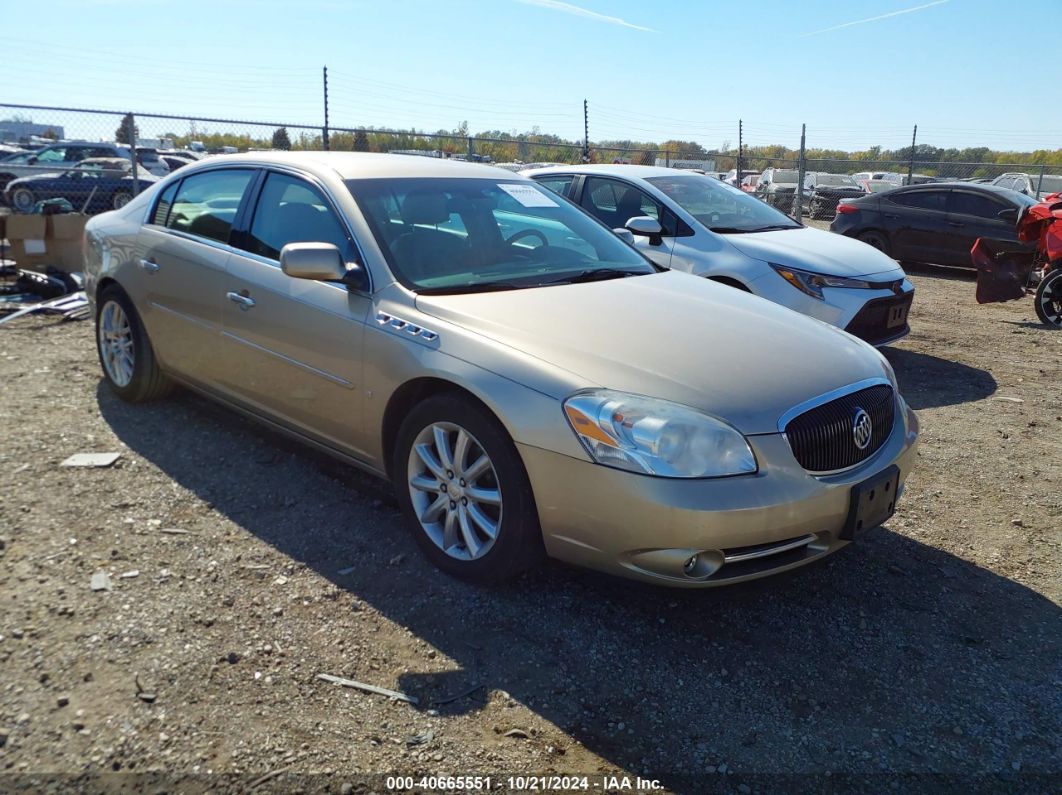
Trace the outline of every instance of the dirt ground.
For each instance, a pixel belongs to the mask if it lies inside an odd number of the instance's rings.
[[[917,276],[911,336],[886,351],[924,425],[919,464],[894,519],[828,561],[782,578],[698,593],[654,589],[552,564],[501,588],[479,588],[450,579],[424,562],[404,528],[387,488],[186,393],[146,407],[123,405],[101,382],[89,324],[27,318],[0,329],[3,439],[0,450],[0,790],[109,791],[390,791],[395,785],[379,774],[492,776],[493,789],[516,789],[509,775],[587,774],[589,791],[608,789],[604,774],[643,776],[673,791],[1050,791],[1060,775],[1062,438],[1062,334],[1037,325],[1031,301],[979,308],[970,282],[937,271]],[[413,695],[416,705],[328,684],[318,673],[347,677]],[[111,469],[60,468],[67,456],[85,451],[122,453]],[[92,590],[93,574],[108,572],[111,590]]]

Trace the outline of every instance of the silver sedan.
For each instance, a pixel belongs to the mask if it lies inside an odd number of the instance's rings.
[[[615,573],[674,586],[703,587],[744,580],[806,564],[842,547],[891,517],[914,459],[918,421],[900,396],[892,369],[877,350],[847,334],[749,294],[655,265],[592,217],[534,182],[496,168],[427,158],[372,154],[262,153],[188,165],[117,211],[92,218],[86,230],[86,288],[95,306],[98,347],[105,378],[116,394],[132,403],[161,397],[181,383],[392,482],[423,553],[447,573],[484,581],[510,577],[548,556]]]

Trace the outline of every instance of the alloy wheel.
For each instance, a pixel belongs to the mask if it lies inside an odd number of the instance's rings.
[[[1062,328],[1062,269],[1051,273],[1046,277],[1037,292],[1036,299],[1038,303],[1038,314],[1043,321]]]
[[[132,380],[134,368],[134,343],[132,329],[128,318],[122,307],[112,299],[104,305],[100,313],[98,328],[98,343],[104,367],[109,378],[117,387],[127,387]]]
[[[496,541],[502,519],[502,497],[495,468],[484,448],[472,434],[455,423],[436,422],[421,430],[410,449],[407,468],[407,482],[414,512],[423,530],[435,545],[449,556],[462,561],[476,560],[487,554]]]
[[[12,204],[15,210],[24,213],[28,213],[32,211],[36,203],[35,195],[29,189],[21,188],[15,191],[12,196]]]
[[[132,198],[131,194],[124,191],[120,191],[115,193],[112,200],[112,205],[113,209],[117,210],[122,208],[130,202]]]

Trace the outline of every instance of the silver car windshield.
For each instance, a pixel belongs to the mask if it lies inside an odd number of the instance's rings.
[[[657,273],[656,268],[615,234],[565,200],[531,182],[484,179],[409,178],[349,180],[345,182],[366,219],[396,278],[406,286],[421,293],[458,293],[523,288]]]
[[[739,189],[722,182],[699,175],[677,175],[651,177],[646,180],[666,195],[710,230],[719,233],[743,233],[782,229],[801,228],[792,219],[758,199]]]

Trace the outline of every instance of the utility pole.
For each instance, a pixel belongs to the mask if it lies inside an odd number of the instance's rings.
[[[330,147],[329,142],[329,116],[328,93],[328,81],[327,66],[323,66],[323,90],[324,112],[324,125],[322,133],[323,150],[328,151]]]
[[[583,107],[584,117],[584,142],[582,159],[584,163],[590,163],[590,157],[588,123],[588,103],[586,99],[584,99]]]
[[[917,125],[914,125],[911,148],[908,177],[907,184],[909,185],[913,183],[913,178],[915,159],[915,151],[917,132]]]
[[[798,161],[798,177],[795,201],[794,202],[795,207],[794,218],[799,222],[801,221],[802,213],[804,190],[804,184],[806,172],[805,146],[806,138],[806,124],[802,124],[802,128]]]
[[[735,186],[740,187],[742,179],[743,142],[743,122],[739,118],[739,139],[738,152],[736,166]]]

